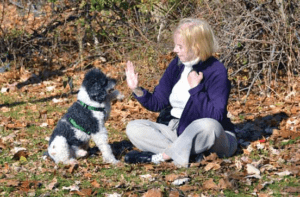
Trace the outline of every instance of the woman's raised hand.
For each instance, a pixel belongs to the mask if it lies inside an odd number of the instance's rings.
[[[194,88],[195,87],[202,81],[203,77],[203,73],[201,72],[197,73],[196,71],[191,71],[188,76],[188,82],[191,88]]]
[[[138,87],[138,75],[134,70],[134,66],[132,62],[130,61],[128,61],[127,64],[127,68],[125,70],[126,76],[126,80],[129,88],[133,91]]]

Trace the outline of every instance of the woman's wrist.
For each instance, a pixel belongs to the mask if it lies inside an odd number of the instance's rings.
[[[132,90],[134,94],[135,94],[139,97],[143,96],[143,94],[144,94],[142,89],[139,87],[137,87]]]

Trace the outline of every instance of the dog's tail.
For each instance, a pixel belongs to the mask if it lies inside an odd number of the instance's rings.
[[[43,154],[43,156],[46,156],[51,158],[48,152],[49,151],[45,151]]]

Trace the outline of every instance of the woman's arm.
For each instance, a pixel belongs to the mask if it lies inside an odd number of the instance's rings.
[[[157,85],[152,93],[142,88],[140,89],[143,93],[142,95],[138,92],[136,92],[140,95],[138,95],[134,92],[135,97],[143,106],[149,110],[154,111],[159,111],[166,107],[170,104],[169,101],[169,96],[171,93],[173,86],[175,83],[176,78],[175,73],[179,72],[179,68],[177,65],[178,58],[175,58],[169,65],[163,75],[159,82],[159,84]]]

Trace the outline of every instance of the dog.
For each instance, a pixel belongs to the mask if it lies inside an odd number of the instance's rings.
[[[77,158],[84,157],[88,155],[89,142],[91,138],[102,153],[103,162],[115,164],[119,162],[115,157],[109,144],[108,143],[108,132],[104,125],[109,116],[111,109],[111,101],[117,99],[121,100],[124,96],[120,94],[118,90],[113,90],[116,84],[116,80],[108,77],[100,70],[95,68],[87,72],[78,93],[77,100],[68,110],[66,114],[59,120],[50,138],[48,148],[48,154],[56,163],[71,164],[78,164]]]

